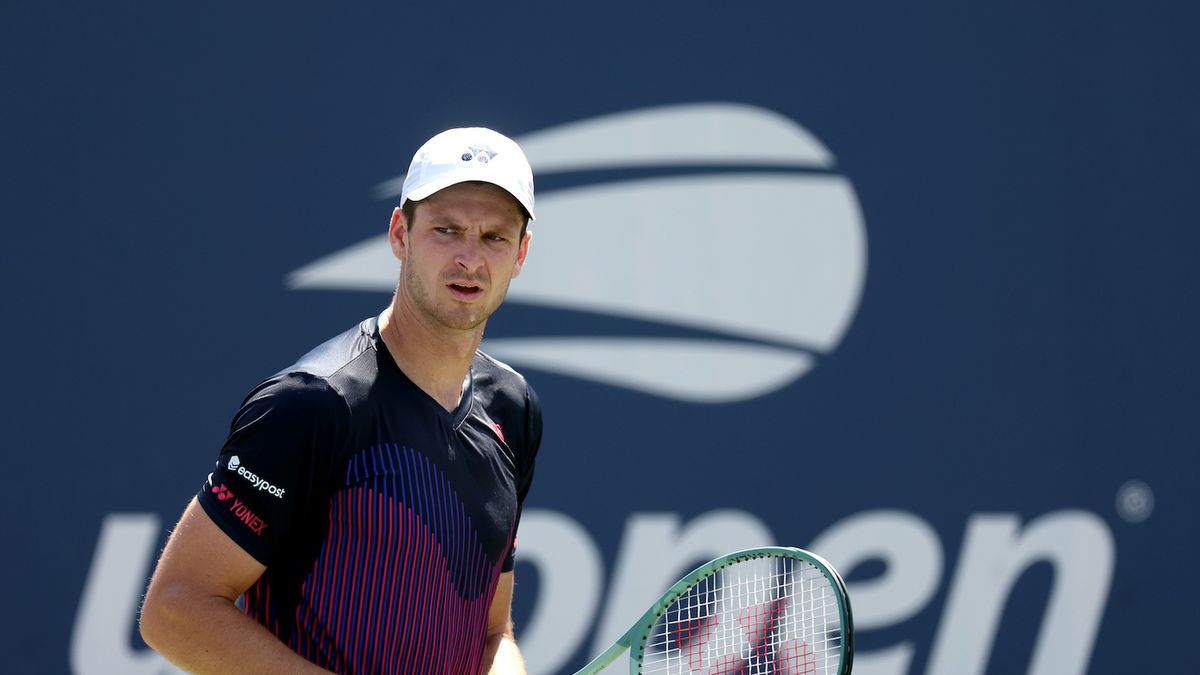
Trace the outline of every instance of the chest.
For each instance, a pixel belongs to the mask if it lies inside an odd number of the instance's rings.
[[[406,415],[393,415],[382,415],[355,430],[353,447],[346,450],[340,478],[336,477],[329,524],[345,536],[352,536],[371,555],[393,555],[402,548],[411,556],[416,551],[447,561],[476,560],[489,568],[506,555],[517,513],[517,475],[511,453],[485,414],[459,419]]]

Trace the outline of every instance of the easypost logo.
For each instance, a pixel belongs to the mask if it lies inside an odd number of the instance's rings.
[[[282,499],[285,494],[285,489],[275,485],[251,471],[241,464],[240,458],[236,455],[232,455],[228,460],[227,467],[231,473],[235,473],[247,481],[257,490],[264,491],[277,498]]]
[[[833,154],[796,122],[771,111],[747,105],[707,103],[643,109],[599,117],[536,132],[516,139],[527,153],[540,185],[565,176],[601,176],[601,180],[539,193],[533,258],[509,290],[508,302],[587,312],[662,326],[654,335],[563,335],[485,339],[484,350],[513,365],[559,373],[674,399],[712,403],[751,399],[778,390],[800,378],[837,347],[855,315],[865,279],[867,252],[863,216],[850,180],[835,171]],[[287,283],[295,289],[393,290],[399,269],[383,234],[323,258],[290,273]],[[403,175],[378,185],[380,197],[399,196]]]

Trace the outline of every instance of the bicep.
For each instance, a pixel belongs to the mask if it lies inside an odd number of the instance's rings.
[[[148,604],[159,595],[167,594],[175,600],[218,596],[233,601],[255,582],[267,568],[243,549],[218,527],[194,498],[169,538],[153,575],[147,597]]]

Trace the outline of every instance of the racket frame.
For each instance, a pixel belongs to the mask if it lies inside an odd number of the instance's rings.
[[[722,556],[701,565],[674,584],[619,638],[607,649],[579,670],[575,675],[594,675],[616,660],[626,649],[630,650],[630,673],[639,673],[647,639],[659,619],[675,601],[705,578],[735,563],[758,558],[794,558],[809,563],[826,577],[834,588],[841,623],[839,675],[850,675],[853,658],[853,625],[852,612],[844,582],[833,566],[816,554],[794,547],[769,546],[745,549]]]

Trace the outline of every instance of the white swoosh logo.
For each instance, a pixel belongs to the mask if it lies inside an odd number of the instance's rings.
[[[775,391],[801,376],[838,344],[853,318],[865,279],[866,245],[862,218],[852,186],[840,175],[810,172],[832,166],[833,156],[803,128],[775,113],[743,105],[701,104],[628,112],[548,129],[518,139],[540,177],[554,172],[647,166],[729,166],[731,172],[655,177],[559,190],[539,196],[532,257],[509,291],[509,301],[644,320],[716,333],[713,339],[585,336],[486,339],[484,349],[501,360],[677,399],[701,402],[739,401]],[[287,278],[290,287],[392,291],[400,268],[382,234],[298,269]],[[756,172],[746,166],[807,168],[810,173]],[[378,185],[380,196],[397,195],[402,177]]]

